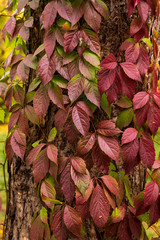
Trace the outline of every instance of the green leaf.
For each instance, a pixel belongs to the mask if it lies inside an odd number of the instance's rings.
[[[49,134],[48,138],[48,142],[50,142],[54,140],[57,134],[57,130],[54,126],[54,128],[52,128]]]
[[[59,205],[63,205],[61,204],[63,203],[58,200],[49,198],[43,195],[42,196],[42,200],[45,201],[49,201],[54,204]]]
[[[42,209],[40,211],[40,217],[42,222],[48,224],[48,216],[46,208],[42,207]]]
[[[112,110],[111,105],[109,105],[106,94],[104,93],[102,94],[101,103],[100,104],[102,109],[106,112],[110,120],[111,116],[111,112]]]
[[[32,100],[33,102],[33,96],[34,98],[35,91],[31,91],[33,92],[28,92],[25,96],[25,103],[27,104],[31,102]]]
[[[152,44],[149,38],[142,38],[141,41],[142,41],[151,49],[152,48]]]
[[[5,111],[2,109],[0,109],[0,120],[3,124],[4,123]]]
[[[120,113],[117,119],[116,126],[117,124],[117,127],[121,129],[128,126],[131,122],[133,118],[134,114],[133,109],[131,108],[126,110],[125,110]]]
[[[100,62],[99,57],[94,53],[91,51],[87,49],[87,50],[84,51],[83,56],[85,60],[95,67],[100,70],[100,66],[99,68]]]
[[[41,139],[37,141],[32,144],[32,146],[33,148],[37,146],[42,140],[43,139]]]
[[[122,108],[129,108],[133,106],[132,102],[130,100],[127,96],[122,96],[115,104]]]
[[[67,87],[68,81],[66,79],[59,75],[54,75],[52,79],[52,82],[56,83],[60,88],[62,88],[66,89]]]
[[[37,78],[33,79],[33,80],[29,86],[28,92],[30,92],[34,90],[36,89],[34,88],[37,88],[41,82],[39,78]]]
[[[130,183],[129,179],[127,175],[126,175],[124,176],[123,177],[124,185],[125,187],[126,195],[128,199],[131,206],[134,207],[133,201],[132,198],[131,194],[132,196],[131,190]]]

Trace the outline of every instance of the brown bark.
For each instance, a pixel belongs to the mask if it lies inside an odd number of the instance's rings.
[[[37,199],[36,187],[34,181],[31,167],[26,167],[24,159],[24,163],[18,158],[14,156],[13,160],[8,169],[9,173],[9,195],[7,211],[6,233],[5,238],[7,240],[29,240],[29,232],[32,218],[34,213],[40,209],[40,204]],[[127,38],[129,34],[129,24],[127,20],[128,19],[126,11],[126,1],[106,0],[106,2],[109,8],[109,21],[102,21],[101,28],[99,32],[99,36],[102,48],[101,53],[102,58],[111,52],[118,56],[119,48],[123,40]],[[28,47],[30,53],[33,53],[38,46],[42,44],[43,34],[40,30],[39,18],[45,5],[45,1],[41,1],[41,6],[35,12],[31,12],[34,18],[34,27],[31,31],[31,35]],[[59,156],[71,156],[74,152],[74,148],[67,140],[63,132],[60,132],[57,137],[54,144],[58,147],[59,152]],[[85,240],[108,239],[103,233],[98,232],[92,220],[90,218],[85,221],[86,237],[85,235]],[[43,132],[49,133],[50,129],[54,126],[54,116],[57,109],[51,104],[47,115],[45,119],[45,125],[43,128]],[[40,131],[35,127],[31,125],[27,142],[27,146],[26,157],[28,154],[32,143],[36,141],[41,135]],[[132,187],[135,189],[134,194],[138,193],[140,191],[139,187],[139,171],[135,171],[131,176]],[[105,115],[99,111],[96,111],[95,121],[99,120],[106,119]],[[117,109],[113,107],[112,117],[115,121],[118,113]],[[35,73],[31,70],[29,82],[31,82],[35,76]],[[95,168],[92,168],[91,175],[95,175]],[[136,184],[137,188],[134,188]]]

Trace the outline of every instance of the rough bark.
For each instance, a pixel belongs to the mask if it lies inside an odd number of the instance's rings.
[[[29,231],[33,214],[40,209],[40,204],[37,199],[36,188],[33,177],[31,167],[26,167],[25,161],[22,163],[20,159],[14,156],[13,160],[8,169],[9,173],[9,194],[7,212],[6,233],[5,240],[29,240]],[[128,37],[129,31],[129,24],[126,9],[126,1],[106,0],[106,2],[109,8],[109,21],[102,21],[101,28],[99,34],[101,45],[101,56],[102,58],[111,52],[119,57],[118,52],[122,41]],[[34,18],[34,27],[31,31],[31,37],[28,45],[29,53],[33,53],[38,46],[42,43],[43,36],[43,32],[40,31],[39,18],[46,2],[41,0],[41,5],[36,11],[32,13]],[[58,134],[58,135],[54,143],[59,149],[59,156],[71,156],[74,152],[74,148],[67,140],[63,132]],[[103,234],[97,231],[93,222],[90,218],[85,221],[86,234],[85,238],[86,240],[107,239]],[[47,134],[54,125],[54,117],[56,110],[52,103],[49,108],[48,113],[45,119],[45,125],[43,129]],[[31,144],[37,140],[41,133],[37,128],[31,125],[27,142],[26,157],[31,148]],[[139,187],[139,171],[135,170],[133,174],[131,174],[132,189],[135,188],[134,195],[140,191]],[[107,117],[99,111],[96,111],[96,122]],[[113,108],[112,117],[115,121],[118,113],[117,108]],[[34,70],[30,74],[29,82],[31,82],[35,76]],[[96,171],[93,167],[90,175],[94,175]]]

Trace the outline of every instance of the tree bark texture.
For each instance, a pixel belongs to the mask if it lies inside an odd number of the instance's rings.
[[[9,176],[9,190],[7,210],[7,218],[6,225],[5,240],[29,240],[29,232],[31,225],[32,218],[35,212],[39,211],[41,204],[37,197],[37,191],[32,172],[32,168],[25,165],[25,159],[23,163],[18,157],[14,156],[11,164],[8,168]],[[106,3],[109,9],[109,17],[108,21],[102,20],[101,27],[99,33],[99,37],[101,45],[101,56],[102,60],[108,53],[114,53],[119,59],[119,48],[123,40],[125,40],[129,35],[129,23],[126,8],[126,0],[105,0]],[[36,11],[32,11],[32,15],[34,18],[34,27],[31,29],[30,38],[28,45],[28,52],[33,53],[42,42],[44,33],[40,29],[40,24],[39,20],[44,7],[48,1],[41,1],[40,6]],[[60,132],[57,136],[54,143],[58,148],[59,152],[59,156],[65,156],[69,157],[73,155],[74,151],[74,146],[68,142],[64,132]],[[86,236],[84,240],[109,239],[97,230],[92,220],[90,218],[85,221]],[[43,127],[43,130],[47,135],[54,125],[54,117],[57,110],[55,106],[51,103],[47,114],[45,118],[45,123]],[[132,185],[132,189],[134,189],[134,194],[137,194],[141,190],[142,186],[140,186],[140,178],[143,186],[143,170],[141,175],[139,168],[135,168],[132,175],[130,173],[130,178]],[[29,131],[29,135],[27,142],[26,157],[31,149],[32,143],[41,138],[41,133],[39,129],[31,124]],[[106,115],[98,110],[95,113],[95,121],[106,119]],[[116,121],[119,110],[113,106],[112,116],[112,120]],[[31,70],[28,85],[35,78],[35,71]],[[93,167],[91,170],[91,176],[93,176],[97,170]],[[123,170],[123,161],[122,165],[117,167]]]

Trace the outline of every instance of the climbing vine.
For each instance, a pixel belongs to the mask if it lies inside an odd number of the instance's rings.
[[[38,195],[43,206],[41,210],[34,217],[30,233],[30,239],[83,239],[85,232],[83,224],[90,215],[96,227],[108,237],[118,236],[120,240],[129,239],[147,239],[145,221],[148,226],[157,222],[160,217],[159,177],[160,165],[159,160],[155,160],[154,138],[160,125],[160,94],[157,90],[158,86],[159,63],[158,58],[158,32],[154,30],[150,35],[150,27],[148,22],[159,17],[159,0],[127,0],[128,18],[134,13],[134,18],[130,25],[130,37],[124,41],[119,49],[120,53],[118,57],[110,53],[100,63],[100,46],[98,34],[102,17],[107,19],[109,14],[106,4],[100,0],[54,0],[47,3],[40,17],[41,30],[44,34],[43,43],[32,53],[28,53],[26,45],[30,37],[30,32],[35,28],[33,15],[34,11],[39,8],[39,1],[33,0],[29,2],[25,0],[10,2],[16,10],[3,27],[3,38],[8,40],[14,46],[5,63],[4,68],[8,73],[7,83],[5,77],[0,83],[1,96],[7,108],[11,113],[8,126],[8,135],[6,141],[6,153],[10,166],[14,154],[28,165],[33,165],[33,174],[38,191]],[[132,197],[128,175],[137,165],[144,168],[146,174],[152,180],[146,184],[144,190],[137,195]],[[58,134],[63,129],[69,142],[74,144],[74,153],[72,157],[60,156],[55,141]],[[26,144],[29,134],[29,128],[32,124],[41,131],[42,138],[35,142],[28,156],[26,156]],[[43,130],[51,101],[55,107],[54,126],[47,135]],[[111,114],[113,105],[120,109],[116,122],[112,119]],[[104,119],[97,124],[94,123],[97,111],[103,111]],[[94,166],[97,170],[95,175],[91,174],[90,169]],[[30,82],[31,72],[35,74],[35,78]],[[125,171],[118,171],[120,164]]]

